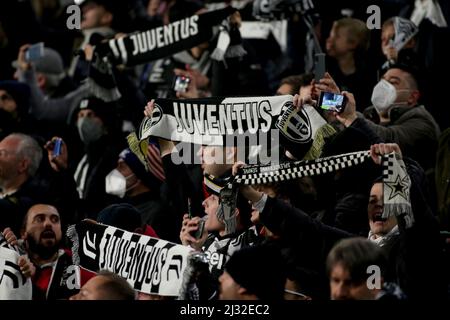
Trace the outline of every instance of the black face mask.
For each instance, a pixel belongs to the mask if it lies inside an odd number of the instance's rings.
[[[29,234],[27,234],[27,241],[29,248],[30,252],[32,252],[39,256],[41,259],[45,260],[49,259],[58,251],[59,247],[59,244],[56,240],[54,246],[45,246],[38,242],[36,242],[33,236]]]
[[[0,134],[2,134],[2,136],[6,136],[7,134],[11,133],[15,130],[17,130],[17,123],[18,125],[17,117],[15,117],[10,113],[2,109],[0,109]]]

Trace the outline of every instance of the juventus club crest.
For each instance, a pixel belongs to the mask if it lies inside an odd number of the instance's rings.
[[[293,142],[302,144],[310,142],[312,139],[312,130],[310,121],[308,116],[304,110],[297,111],[292,102],[288,102],[283,106],[281,114],[277,120],[275,126],[280,130],[284,137]]]
[[[139,132],[141,137],[143,136],[145,132],[155,125],[160,122],[163,116],[163,112],[161,108],[158,104],[157,105],[155,102],[153,111],[151,117],[146,117],[142,123],[141,124]]]

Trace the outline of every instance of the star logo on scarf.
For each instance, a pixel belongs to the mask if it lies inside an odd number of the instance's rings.
[[[407,181],[408,177],[406,176],[402,178],[398,174],[394,182],[385,182],[385,185],[389,187],[390,189],[389,201],[396,197],[396,196],[400,196],[406,200],[407,202],[408,200],[408,183]]]

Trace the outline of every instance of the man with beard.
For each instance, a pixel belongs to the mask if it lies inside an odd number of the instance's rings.
[[[23,242],[22,249],[27,253],[30,260],[34,265],[37,271],[32,275],[33,289],[33,300],[43,300],[66,299],[74,294],[78,293],[80,284],[76,279],[80,279],[81,285],[91,278],[94,274],[78,268],[72,264],[72,254],[70,250],[61,248],[62,234],[60,216],[56,208],[50,205],[44,204],[36,204],[29,209],[24,219],[21,231],[21,238]],[[17,244],[15,237],[10,229],[6,229],[3,233],[5,238],[12,245]]]

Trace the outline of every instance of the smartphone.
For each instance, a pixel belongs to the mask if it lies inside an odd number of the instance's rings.
[[[206,216],[205,216],[199,221],[198,228],[198,229],[192,233],[192,236],[197,239],[200,239],[202,236],[204,229],[205,222],[206,218]],[[192,209],[191,199],[189,197],[188,199],[188,214],[190,219],[192,219],[194,216]]]
[[[61,155],[62,138],[58,138],[54,140],[53,154],[52,152],[53,157],[56,157]]]
[[[319,53],[315,54],[314,72],[315,76],[315,81],[318,82],[325,76],[326,69],[326,65],[325,58],[326,57],[325,53]]]
[[[42,42],[40,42],[30,46],[25,53],[25,58],[27,61],[28,62],[32,62],[38,60],[43,57],[44,53],[44,43]]]
[[[199,222],[198,224],[198,228],[194,233],[193,235],[195,239],[200,239],[202,236],[204,231],[205,223],[205,218],[207,217],[203,217]]]
[[[191,80],[190,78],[182,75],[178,75],[180,76],[176,76],[174,81],[174,85],[173,87],[175,91],[180,92],[186,92],[188,88],[189,84]]]
[[[318,105],[321,109],[330,111],[334,111],[338,113],[342,113],[344,110],[347,100],[345,96],[341,94],[339,94],[328,92],[321,92]]]

